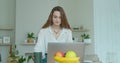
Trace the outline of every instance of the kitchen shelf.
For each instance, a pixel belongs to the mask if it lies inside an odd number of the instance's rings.
[[[14,30],[14,28],[12,27],[0,27],[0,30]]]
[[[83,29],[79,30],[72,30],[72,32],[88,32],[90,30],[86,29]]]
[[[12,44],[10,43],[0,43],[0,46],[10,46]]]
[[[37,43],[21,43],[21,45],[35,45]]]

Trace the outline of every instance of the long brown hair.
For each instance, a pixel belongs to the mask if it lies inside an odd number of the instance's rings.
[[[53,19],[53,15],[54,11],[59,11],[61,15],[61,22],[60,26],[63,28],[71,29],[69,24],[67,20],[67,18],[64,11],[62,7],[58,6],[57,6],[53,8],[49,16],[47,21],[42,27],[42,28],[46,28],[52,25],[53,24],[53,20],[51,19]]]

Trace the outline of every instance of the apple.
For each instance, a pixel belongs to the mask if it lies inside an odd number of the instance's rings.
[[[64,52],[61,51],[57,51],[54,56],[60,57],[64,57]]]
[[[68,58],[76,58],[76,53],[73,51],[67,51],[65,57]]]

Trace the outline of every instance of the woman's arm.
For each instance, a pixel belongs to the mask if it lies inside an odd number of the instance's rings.
[[[45,35],[44,37],[45,33],[45,30],[43,29],[41,29],[38,35],[38,39],[36,44],[34,48],[34,52],[42,52],[42,56],[44,59],[45,55],[44,56],[45,53],[45,43],[44,39]]]

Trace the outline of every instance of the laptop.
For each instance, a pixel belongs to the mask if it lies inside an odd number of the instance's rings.
[[[48,50],[47,63],[55,63],[54,58],[55,52],[60,51],[65,52],[69,51],[73,51],[76,52],[78,58],[79,56],[80,58],[80,63],[83,63],[84,55],[84,43],[80,42],[76,42],[72,43],[48,43]]]

